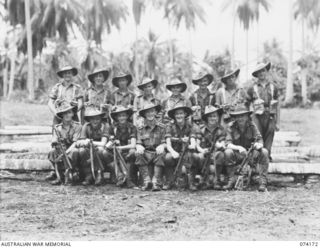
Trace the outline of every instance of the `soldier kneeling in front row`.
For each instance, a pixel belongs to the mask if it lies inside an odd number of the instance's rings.
[[[78,180],[78,170],[77,166],[79,158],[79,150],[75,146],[76,143],[80,135],[81,129],[80,123],[73,121],[73,118],[76,113],[75,107],[70,105],[67,101],[63,100],[57,100],[55,103],[56,114],[58,118],[61,118],[62,122],[59,124],[53,126],[54,131],[52,141],[52,150],[48,153],[48,158],[53,165],[55,171],[46,180],[54,180],[50,182],[53,185],[58,185],[64,182],[67,184],[71,184]]]
[[[227,148],[225,151],[227,171],[228,177],[228,183],[224,189],[232,189],[236,182],[236,177],[235,173],[239,164],[241,164],[242,160],[246,158],[248,150],[253,150],[250,154],[249,164],[259,175],[259,191],[266,191],[267,187],[267,175],[269,164],[268,149],[263,148],[263,144],[262,137],[259,131],[256,126],[251,119],[250,115],[252,112],[244,105],[239,105],[234,111],[230,112],[231,117],[235,120],[228,128],[226,140]],[[249,149],[252,145],[253,149]]]

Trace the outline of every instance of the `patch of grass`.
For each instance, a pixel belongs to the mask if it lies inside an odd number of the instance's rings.
[[[27,103],[1,101],[0,104],[1,117],[0,122],[0,126],[3,127],[7,125],[45,125],[47,126],[52,124],[53,117],[47,105],[43,105]]]
[[[320,124],[320,109],[304,109],[294,108],[292,109],[281,109],[280,128],[283,132],[284,130],[293,131],[297,131],[301,134],[302,140],[301,145],[305,146],[314,145],[320,145],[320,134],[319,130]]]
[[[319,130],[320,122],[320,109],[303,109],[295,108],[291,109],[285,108],[287,109],[281,109],[281,123],[280,127],[282,131],[299,131],[302,137],[302,141],[301,145],[315,145],[320,144],[320,134]],[[1,115],[0,126],[11,125],[51,125],[52,121],[52,115],[47,105],[13,102],[1,101],[0,104]]]

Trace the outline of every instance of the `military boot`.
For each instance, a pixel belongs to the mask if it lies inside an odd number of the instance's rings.
[[[57,178],[49,183],[52,185],[61,185],[62,183],[63,182],[59,179]]]
[[[152,188],[152,184],[148,171],[148,167],[146,166],[140,166],[139,169],[140,176],[142,177],[143,183],[142,187],[140,188],[144,191]]]
[[[265,177],[261,177],[259,181],[259,186],[258,191],[263,192],[267,191],[267,179]]]
[[[84,181],[82,183],[83,186],[87,186],[92,184],[93,182],[93,178],[91,174],[86,176]]]
[[[53,171],[49,173],[50,174],[46,176],[45,179],[47,181],[51,181],[56,179],[57,177],[56,173],[54,172],[56,171]]]
[[[190,173],[192,172],[188,173],[188,182],[189,190],[194,191],[198,190],[197,189],[197,187],[195,185],[195,177],[194,173]]]
[[[95,180],[95,183],[93,183],[97,186],[104,184],[103,183],[103,172],[100,170],[98,170],[97,173]]]
[[[227,169],[227,185],[223,186],[222,189],[225,190],[229,190],[233,189],[236,182],[235,172],[236,168],[235,166],[229,166]]]
[[[161,190],[162,182],[162,177],[163,167],[161,166],[155,166],[154,169],[154,174],[152,182],[153,183],[152,190],[153,191],[159,191]]]

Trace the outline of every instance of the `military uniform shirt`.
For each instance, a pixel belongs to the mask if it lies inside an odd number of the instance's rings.
[[[252,102],[257,99],[259,98],[263,100],[264,101],[264,105],[265,107],[269,107],[272,99],[271,88],[270,83],[266,83],[265,88],[259,80],[256,84],[257,86],[259,97],[257,95],[254,89],[254,86],[249,87],[248,91],[247,92],[248,96],[247,97],[248,102]],[[273,99],[276,100],[278,99],[278,90],[274,84],[273,84],[274,86]]]
[[[148,150],[155,151],[156,147],[161,144],[165,144],[165,125],[161,123],[154,121],[154,126],[150,126],[146,124],[142,127],[138,129],[137,136],[137,144],[143,145],[147,151]]]
[[[246,102],[247,100],[247,95],[244,89],[242,88],[237,88],[233,91],[229,91],[223,88],[220,88],[216,93],[216,104],[219,105],[231,105],[234,107],[239,104],[242,104]]]
[[[150,98],[152,99],[147,99],[142,95],[140,95],[136,97],[134,101],[134,111],[138,111],[142,109],[146,104],[151,103],[155,105],[160,105],[160,100],[154,97]]]
[[[238,126],[237,122],[232,122],[228,127],[226,139],[226,143],[228,144],[233,143],[231,144],[242,146],[247,149],[251,148],[250,147],[253,142],[258,142],[262,144],[263,144],[262,136],[256,126],[252,121],[248,121],[246,124],[243,134]]]
[[[175,123],[171,125],[167,125],[166,128],[165,139],[170,138],[177,138],[179,139],[185,137],[196,138],[199,131],[197,125],[194,125],[187,122],[185,122],[185,125],[181,128]],[[174,150],[179,152],[182,151],[182,141],[172,140],[171,139],[172,147]]]
[[[110,136],[114,136],[116,140],[119,140],[121,146],[128,145],[130,140],[133,138],[137,138],[137,130],[135,126],[132,123],[128,122],[123,125],[118,123],[114,124],[110,129],[109,134]]]
[[[80,139],[91,139],[94,141],[101,141],[102,137],[110,138],[109,137],[109,128],[110,128],[109,124],[105,123],[101,123],[99,127],[95,129],[94,130],[89,122],[88,122],[84,124],[82,128],[81,133]]]
[[[216,139],[216,142],[220,142],[225,140],[226,138],[226,131],[222,126],[218,126],[211,131],[210,131],[206,125],[203,125],[205,126],[201,127],[200,131],[198,134],[198,138],[200,141],[200,146],[203,148],[210,148],[212,145],[213,140]]]
[[[73,121],[72,120],[70,127],[66,127],[61,123],[54,126],[63,140],[63,143],[68,147],[73,143],[77,141],[80,137],[81,129],[81,124],[77,122]],[[55,131],[53,132],[52,143],[54,143],[58,141],[58,138]]]
[[[191,103],[190,100],[186,99],[185,97],[181,95],[177,97],[175,97],[171,95],[170,97],[163,101],[162,106],[163,111],[164,109],[165,118],[169,120],[171,120],[170,119],[167,114],[168,110],[173,109],[175,106],[180,105],[184,106],[191,107]]]
[[[199,94],[199,90],[198,88],[190,97],[190,101],[192,106],[197,106],[198,104],[201,108],[201,113],[204,113],[205,107],[206,106],[210,105],[214,106],[216,101],[215,98],[215,94],[211,93],[207,88],[206,93],[205,97],[204,97]]]
[[[92,86],[91,87],[85,90],[84,97],[84,102],[87,102],[96,106],[100,108],[101,104],[107,104],[107,99],[109,94],[110,96],[110,93],[105,89],[104,88],[98,91],[97,89]]]
[[[135,95],[132,91],[122,92],[118,89],[111,94],[110,99],[108,99],[108,102],[113,105],[121,105],[125,107],[128,107],[129,105],[133,106],[135,97]]]
[[[77,101],[79,98],[83,98],[83,95],[81,86],[77,84],[73,83],[72,83],[67,86],[66,86],[64,82],[60,83],[57,83],[51,90],[49,97],[54,100],[61,99],[65,100],[69,102]]]

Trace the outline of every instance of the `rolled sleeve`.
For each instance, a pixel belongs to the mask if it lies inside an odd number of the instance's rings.
[[[59,86],[57,83],[51,90],[49,94],[49,98],[52,98],[50,99],[56,100],[58,98],[58,94]]]

